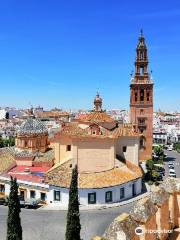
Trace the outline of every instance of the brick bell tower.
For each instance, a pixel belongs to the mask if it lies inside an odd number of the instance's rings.
[[[141,33],[138,39],[138,43],[136,49],[135,69],[135,73],[131,75],[130,90],[130,122],[132,123],[135,130],[137,132],[140,134],[140,152],[139,157],[140,161],[151,159],[152,150],[153,122],[153,82],[148,71],[148,63],[147,48],[145,42],[145,38],[141,29]]]

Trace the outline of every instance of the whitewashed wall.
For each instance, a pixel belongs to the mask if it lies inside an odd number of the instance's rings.
[[[105,201],[105,193],[108,191],[112,191],[112,202],[118,202],[123,201],[132,197],[132,184],[135,183],[136,189],[136,194],[140,194],[142,190],[142,182],[140,177],[139,179],[122,184],[117,186],[99,189],[79,189],[79,194],[80,204],[83,205],[88,205],[88,193],[96,193],[96,204],[100,205],[101,204],[107,204]],[[46,200],[47,204],[54,206],[62,206],[66,207],[68,206],[69,194],[69,190],[66,188],[57,187],[53,186],[45,185],[41,184],[41,186],[35,186],[35,183],[32,187],[32,185],[27,186],[26,191],[27,189],[27,199],[31,198],[30,197],[30,190],[35,190],[36,195],[35,196],[36,200],[40,198],[40,193],[43,191],[38,187],[42,187],[46,188]],[[60,191],[60,201],[54,201],[54,190]],[[9,195],[10,191],[10,187],[9,183],[5,183],[5,195]],[[120,199],[120,188],[121,188],[124,187],[124,191],[125,197],[122,199]],[[20,182],[23,183],[23,181]]]
[[[112,202],[119,202],[132,197],[132,184],[135,183],[136,187],[136,194],[140,194],[142,190],[142,183],[141,179],[136,179],[138,180],[133,181],[120,185],[112,187],[105,188],[99,189],[79,189],[79,194],[80,204],[83,205],[88,205],[88,193],[92,193],[96,192],[96,204],[106,204],[105,199],[105,193],[108,191],[112,191]],[[69,198],[68,193],[68,189],[64,188],[50,186],[50,190],[48,194],[47,202],[52,205],[67,206],[68,204],[68,200]],[[61,200],[59,201],[54,201],[54,190],[60,190],[61,194]],[[122,199],[120,199],[120,188],[121,188],[124,187],[125,191],[125,197]]]

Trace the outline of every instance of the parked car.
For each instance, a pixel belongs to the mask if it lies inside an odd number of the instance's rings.
[[[172,151],[173,150],[173,146],[169,146],[167,149],[168,151]]]
[[[176,173],[174,172],[175,173],[171,172],[170,171],[169,176],[172,177],[176,178]]]
[[[169,173],[175,173],[175,170],[173,169],[169,169]]]
[[[174,169],[174,165],[169,165],[169,169]]]
[[[169,161],[168,166],[174,166],[174,163],[170,162]]]

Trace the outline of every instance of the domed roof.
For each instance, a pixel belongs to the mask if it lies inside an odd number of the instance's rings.
[[[48,131],[44,124],[39,120],[37,119],[30,118],[28,119],[27,120],[23,122],[19,128],[18,130],[17,128],[17,134],[22,134],[20,135],[27,134],[29,135],[34,134],[41,134],[48,133]]]

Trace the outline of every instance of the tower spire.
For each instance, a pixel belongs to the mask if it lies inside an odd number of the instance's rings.
[[[102,111],[102,99],[99,94],[99,93],[98,91],[94,99],[94,111],[100,111],[98,112]]]
[[[140,35],[138,39],[138,42],[136,48],[135,68],[134,79],[135,82],[143,83],[144,82],[150,81],[150,79],[148,71],[148,60],[147,47],[145,41],[144,34],[143,36],[143,31],[141,28],[140,33]]]

